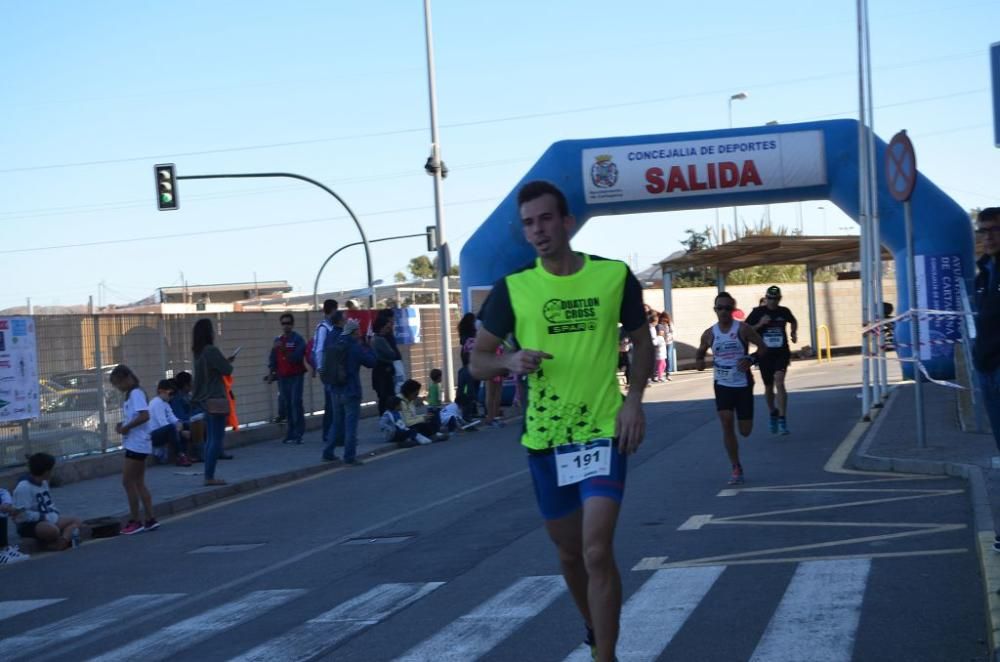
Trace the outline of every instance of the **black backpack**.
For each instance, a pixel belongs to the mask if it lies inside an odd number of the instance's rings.
[[[350,347],[347,341],[338,335],[333,343],[324,348],[322,371],[322,379],[325,384],[333,386],[345,386],[348,382],[347,359]]]

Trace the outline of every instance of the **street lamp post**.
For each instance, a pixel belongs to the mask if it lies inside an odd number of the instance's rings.
[[[315,310],[320,310],[318,295],[319,280],[325,268],[334,257],[345,249],[363,244],[363,242],[353,242],[340,247],[328,256],[324,261],[318,271],[314,282],[313,299],[313,306]],[[426,237],[425,233],[413,234],[393,236],[374,239],[369,241],[368,244],[392,240],[419,237]],[[381,283],[383,281],[378,280],[369,282],[370,293],[369,294],[373,301],[375,296],[374,286]],[[372,308],[375,307],[373,303]]]
[[[193,175],[177,176],[176,180],[223,179],[268,178],[292,178],[312,184],[323,190],[336,199],[345,209],[357,227],[365,250],[367,273],[367,282],[372,292],[370,299],[370,307],[375,308],[374,291],[372,287],[373,277],[373,270],[369,242],[360,221],[347,203],[335,192],[325,185],[311,178],[294,173],[278,172],[270,173],[248,173]]]
[[[748,94],[742,91],[735,94],[731,95],[728,101],[728,112],[729,128],[733,129],[733,111],[732,109],[734,100],[747,100]],[[737,208],[733,206],[734,234],[734,239],[739,239]]]
[[[451,328],[448,277],[449,248],[446,239],[442,197],[443,164],[441,158],[437,118],[436,88],[431,13],[431,0],[424,0],[425,34],[431,131],[431,154],[425,169],[433,176],[434,186],[436,226],[438,244],[439,297],[440,303],[442,353],[445,394],[446,401],[450,400],[454,393],[454,376],[451,340]]]

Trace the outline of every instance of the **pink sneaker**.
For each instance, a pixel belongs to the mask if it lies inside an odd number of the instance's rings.
[[[143,525],[137,521],[130,521],[121,529],[120,533],[123,535],[131,535],[139,533],[145,530]]]

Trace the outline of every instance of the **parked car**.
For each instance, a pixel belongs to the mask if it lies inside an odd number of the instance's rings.
[[[73,390],[62,392],[42,413],[34,427],[41,430],[60,428],[78,428],[100,433],[100,411],[103,405],[110,430],[121,418],[121,411],[112,391],[88,390]]]
[[[25,465],[28,453],[45,452],[63,458],[100,452],[102,448],[101,435],[93,431],[76,428],[55,429],[29,432],[29,441],[20,438],[20,429],[18,426],[15,436],[3,439],[3,443],[0,443],[0,467],[7,467]]]

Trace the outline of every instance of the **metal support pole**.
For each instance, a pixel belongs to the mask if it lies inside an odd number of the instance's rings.
[[[431,136],[431,158],[430,165],[434,182],[435,212],[438,245],[439,289],[441,324],[441,335],[445,401],[450,401],[455,395],[455,378],[451,337],[452,328],[450,316],[450,306],[448,280],[446,257],[449,251],[446,238],[442,194],[443,166],[441,159],[438,130],[435,74],[431,12],[431,0],[424,0],[425,31]]]
[[[672,316],[673,315],[672,296],[672,286],[673,272],[667,271],[662,271],[663,295],[663,310]]]
[[[176,180],[215,179],[266,178],[292,178],[312,184],[320,188],[332,196],[342,205],[354,222],[360,234],[365,250],[367,273],[367,282],[371,290],[370,301],[370,307],[375,308],[375,301],[373,283],[373,270],[369,243],[361,223],[349,205],[333,190],[321,183],[311,178],[293,173],[276,172],[272,173],[248,173],[226,174],[194,175],[177,176]]]
[[[876,162],[876,149],[874,129],[874,113],[870,37],[870,27],[868,21],[868,0],[864,0],[864,42],[866,95],[868,119],[867,128],[869,167],[869,187],[871,238],[870,248],[872,296],[871,301],[872,321],[880,321],[884,313],[882,280],[883,272],[878,187],[878,172]],[[877,406],[881,406],[888,395],[887,361],[883,342],[878,342],[875,348],[875,388],[874,399]]]
[[[817,317],[816,310],[815,279],[815,270],[811,265],[807,265],[806,270],[807,286],[808,308],[808,314],[810,326],[810,342],[813,349],[819,354]]]
[[[869,179],[867,171],[869,163],[867,156],[867,141],[865,133],[866,99],[864,88],[864,56],[863,41],[864,19],[864,0],[856,0],[856,11],[859,112],[858,133],[859,206],[861,283],[862,295],[862,320],[866,325],[869,320],[868,315],[869,269],[867,244],[869,240],[868,213],[869,209],[868,188]],[[861,337],[862,357],[862,420],[870,420],[872,398],[871,387],[870,334],[864,332]]]
[[[102,368],[103,364],[101,346],[100,323],[100,315],[92,315],[91,319],[93,327],[94,351],[95,370],[97,374],[97,384],[98,398],[100,403],[98,412],[99,414],[99,432],[101,436],[101,453],[107,453],[109,435],[107,423],[106,400],[104,396],[103,372]]]
[[[717,277],[716,281],[717,291],[721,293],[725,290],[726,284],[726,274],[717,268]]]
[[[318,298],[318,287],[320,278],[327,264],[338,254],[345,249],[363,244],[363,242],[354,242],[342,246],[328,256],[321,266],[317,273],[314,283],[313,300],[313,305],[315,310],[319,310],[320,306]],[[422,237],[426,237],[426,233],[414,233],[416,234],[399,235],[374,239],[367,242],[370,244],[387,241],[407,238]],[[370,295],[374,296],[374,289]]]
[[[906,236],[906,250],[908,290],[908,303],[910,318],[911,356],[914,360],[913,371],[915,395],[917,448],[926,448],[925,427],[922,381],[919,365],[920,357],[920,332],[918,315],[914,313],[917,307],[915,264],[913,228],[911,209],[911,203],[907,201],[903,203],[904,209]]]

